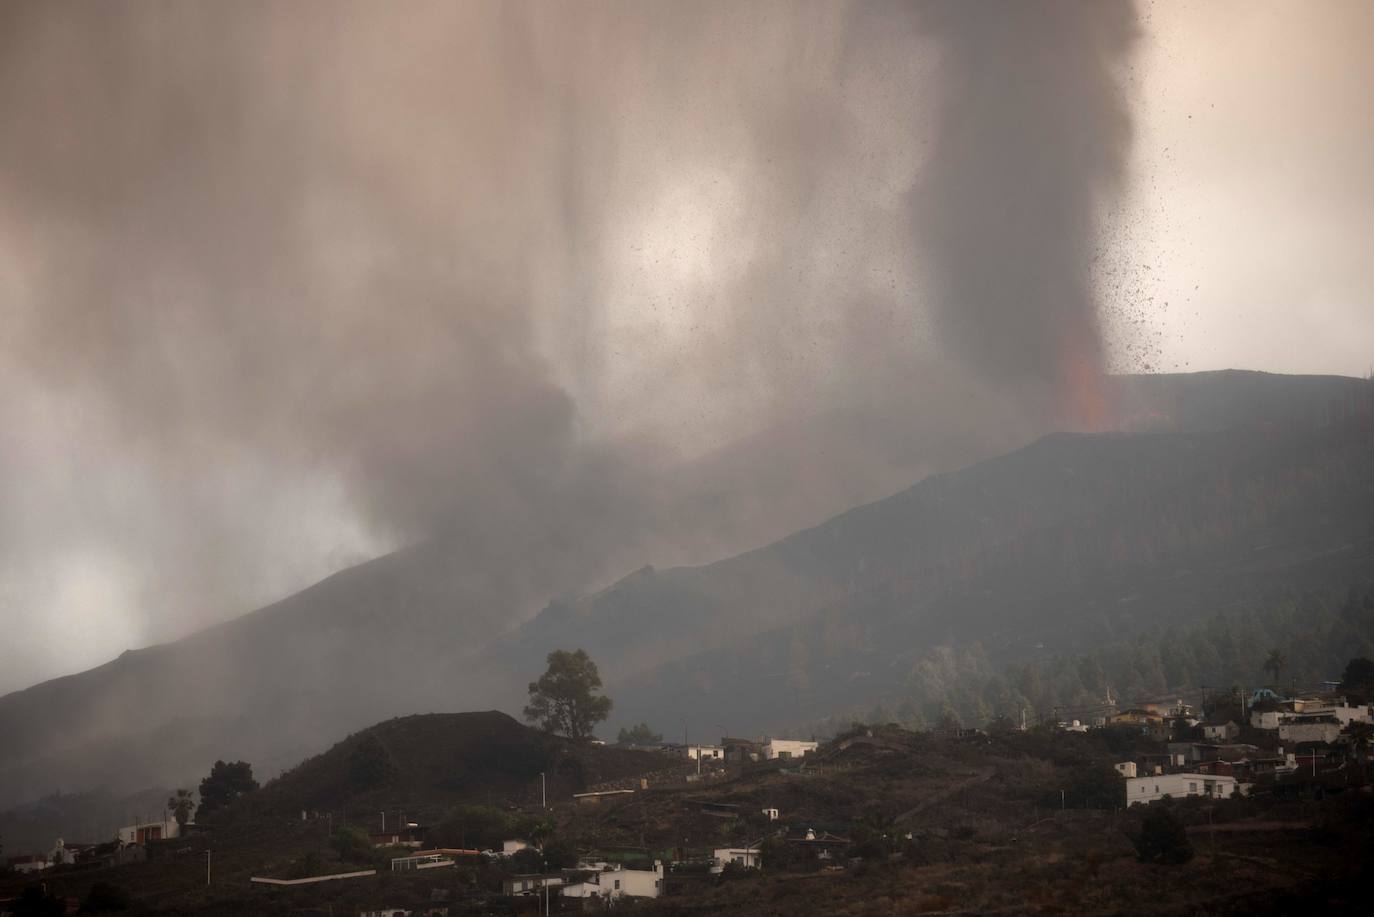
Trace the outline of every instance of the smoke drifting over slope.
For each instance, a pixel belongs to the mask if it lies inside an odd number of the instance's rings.
[[[98,660],[120,646],[173,636],[271,597],[349,561],[405,543],[441,538],[457,597],[522,616],[557,592],[585,588],[639,563],[696,560],[737,549],[906,484],[923,472],[1014,444],[1056,422],[1094,423],[1101,349],[1088,274],[1095,202],[1117,186],[1128,129],[1114,79],[1134,37],[1134,12],[1125,4],[923,4],[789,4],[408,4],[403,14],[368,3],[7,4],[0,11],[0,269],[4,450],[0,457],[0,614],[18,627],[17,656],[0,688]]]

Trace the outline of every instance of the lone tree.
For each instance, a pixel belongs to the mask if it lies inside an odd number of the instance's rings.
[[[524,710],[525,717],[547,731],[560,732],[576,741],[591,737],[593,728],[608,717],[612,704],[609,698],[598,693],[602,683],[597,667],[584,650],[573,651],[556,650],[548,654],[546,672],[528,687],[530,701]]]
[[[184,828],[189,821],[192,813],[196,807],[191,791],[187,789],[177,789],[174,795],[167,800],[167,807],[172,813],[180,828]]]
[[[209,775],[201,781],[199,789],[201,798],[200,811],[202,815],[206,815],[224,806],[243,795],[258,789],[258,782],[253,779],[251,764],[241,761],[227,763],[221,760],[215,762]]]

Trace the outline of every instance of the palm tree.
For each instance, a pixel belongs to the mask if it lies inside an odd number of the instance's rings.
[[[1286,665],[1286,661],[1280,650],[1274,649],[1268,655],[1262,667],[1271,675],[1273,683],[1277,684],[1281,674]]]
[[[191,791],[187,789],[177,789],[174,796],[168,798],[167,807],[172,813],[180,828],[184,828],[189,821],[195,806]]]

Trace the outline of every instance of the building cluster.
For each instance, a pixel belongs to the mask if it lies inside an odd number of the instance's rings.
[[[1349,704],[1345,696],[1329,693],[1296,694],[1287,697],[1263,688],[1239,703],[1240,714],[1221,715],[1199,720],[1187,704],[1141,704],[1099,717],[1092,726],[1134,726],[1151,738],[1166,742],[1164,751],[1117,763],[1114,768],[1125,779],[1124,798],[1127,806],[1144,804],[1167,797],[1224,798],[1248,793],[1259,782],[1271,783],[1293,777],[1317,778],[1338,770],[1353,758],[1364,755],[1374,731],[1374,712],[1369,705]],[[1060,724],[1061,729],[1084,730],[1090,726],[1074,721]]]
[[[658,751],[696,761],[727,763],[744,763],[771,760],[801,758],[819,748],[819,741],[774,738],[748,739],[725,737],[717,744],[665,743],[631,746],[639,749]]]
[[[194,825],[183,826],[168,816],[159,821],[137,822],[117,829],[115,839],[100,843],[74,843],[58,838],[49,852],[9,857],[6,862],[9,868],[21,874],[37,873],[57,866],[76,866],[86,868],[94,868],[140,862],[146,859],[146,846],[149,842],[175,838],[187,829],[194,830]]]

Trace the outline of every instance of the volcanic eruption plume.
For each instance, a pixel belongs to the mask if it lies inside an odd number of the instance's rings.
[[[1120,81],[1122,65],[1137,38],[1136,12],[1131,4],[1067,2],[995,4],[943,3],[927,8],[922,25],[942,42],[942,90],[934,146],[918,196],[918,224],[931,251],[939,289],[933,301],[944,342],[982,372],[1005,383],[1043,393],[1052,423],[1080,429],[1098,429],[1110,423],[1110,396],[1104,375],[1103,345],[1091,275],[1101,205],[1122,181],[1131,126]]]
[[[21,670],[0,671],[0,689],[240,613],[360,559],[406,544],[435,544],[433,618],[483,611],[504,624],[537,611],[551,596],[598,586],[639,565],[699,562],[756,545],[942,470],[1016,446],[1054,426],[1103,424],[1102,349],[1089,274],[1097,204],[1119,184],[1128,128],[1115,71],[1133,44],[1134,9],[1119,3],[454,3],[416,1],[401,13],[372,3],[7,3],[0,13],[0,269],[0,419],[8,438],[0,455],[0,580],[23,619]],[[74,642],[51,631],[56,621],[98,622]]]

